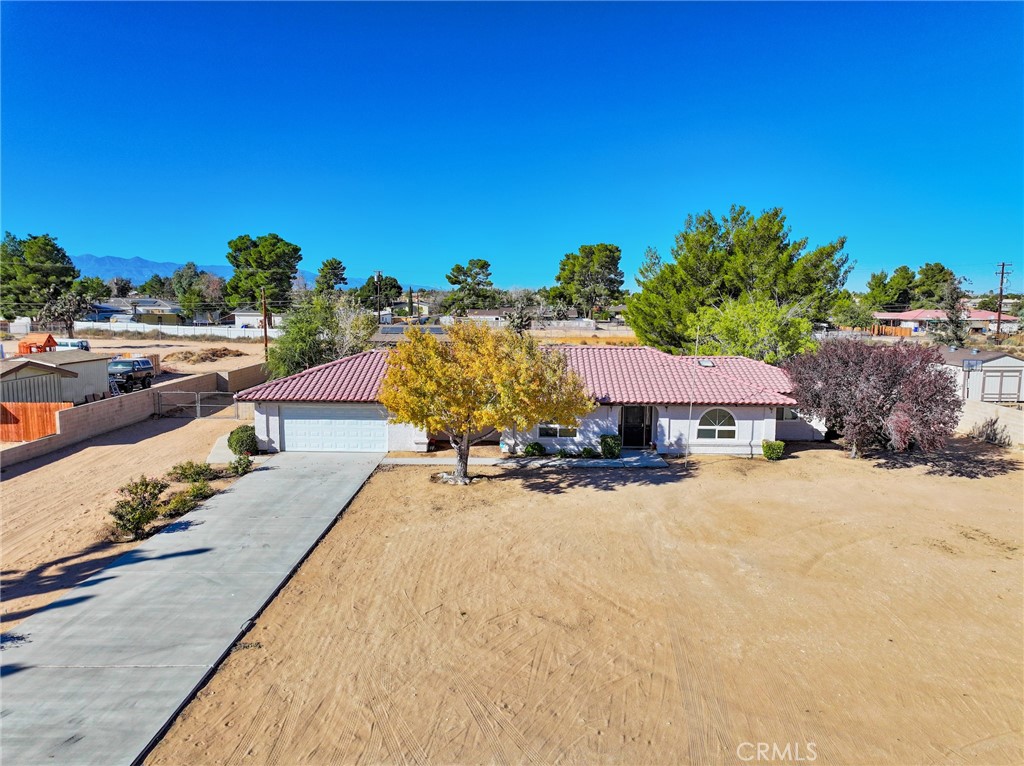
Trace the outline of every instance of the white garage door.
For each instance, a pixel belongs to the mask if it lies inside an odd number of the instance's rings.
[[[280,414],[284,451],[386,452],[388,448],[387,425],[387,415],[383,408],[370,405],[336,405],[299,406],[282,406]]]

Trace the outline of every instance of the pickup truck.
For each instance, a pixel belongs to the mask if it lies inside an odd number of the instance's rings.
[[[149,359],[134,359],[115,359],[108,363],[108,376],[116,382],[120,390],[125,393],[132,393],[137,385],[144,389],[148,389],[151,385],[154,375],[154,365]]]

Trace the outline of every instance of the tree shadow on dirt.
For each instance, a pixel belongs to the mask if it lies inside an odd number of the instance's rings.
[[[211,548],[198,548],[155,556],[150,556],[137,549],[125,551],[112,542],[102,541],[74,554],[56,559],[23,572],[16,570],[5,570],[0,573],[0,586],[5,604],[10,604],[15,600],[69,589],[77,586],[90,587],[111,578],[107,577],[96,577],[88,582],[89,578],[116,563],[119,568],[148,561],[196,555],[206,552]],[[18,611],[7,612],[0,615],[0,625],[26,618],[37,612],[65,606],[91,598],[88,594]]]
[[[553,466],[512,468],[490,479],[499,481],[518,480],[526,490],[548,494],[561,494],[578,489],[594,489],[600,491],[611,491],[626,487],[660,486],[679,482],[694,475],[698,468],[696,461],[686,464],[679,462],[660,468],[623,468],[619,467],[599,468],[574,467],[570,464]]]
[[[891,470],[913,468],[923,466],[927,468],[926,475],[975,479],[995,477],[1022,470],[1021,462],[1004,449],[993,445],[978,442],[965,438],[957,438],[950,441],[943,451],[931,453],[918,452],[898,453],[881,453],[873,456],[876,460],[875,467]]]

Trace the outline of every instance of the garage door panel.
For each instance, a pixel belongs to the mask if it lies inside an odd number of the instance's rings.
[[[387,413],[382,407],[355,405],[324,405],[320,406],[293,406],[281,407],[281,425],[283,449],[289,451],[387,452]]]

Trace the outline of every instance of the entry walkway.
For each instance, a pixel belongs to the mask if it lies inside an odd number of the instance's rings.
[[[112,766],[132,763],[163,730],[348,503],[383,458],[382,454],[281,453],[187,516],[123,556],[4,637],[0,749],[4,766],[47,764]]]

